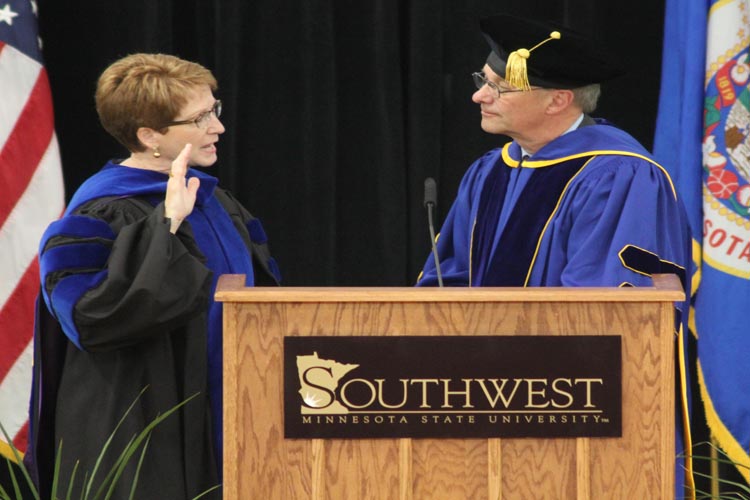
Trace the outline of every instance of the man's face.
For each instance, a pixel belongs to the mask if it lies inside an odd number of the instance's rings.
[[[529,139],[544,121],[548,98],[546,89],[535,89],[525,92],[514,92],[502,93],[498,98],[488,85],[484,85],[473,94],[472,101],[480,105],[482,129],[489,133],[506,135],[514,139]],[[495,84],[502,90],[509,90],[513,88],[485,64],[483,71],[487,79]]]

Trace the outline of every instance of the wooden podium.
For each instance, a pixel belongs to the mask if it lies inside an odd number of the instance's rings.
[[[671,275],[654,276],[654,288],[456,288],[430,289],[402,288],[244,288],[244,276],[225,275],[219,281],[215,299],[224,303],[224,499],[249,499],[404,499],[674,499],[675,430],[674,303],[685,299],[678,279]],[[597,334],[607,332],[622,335],[622,438],[351,439],[285,439],[283,405],[283,340],[285,336],[397,335],[553,335],[568,336]]]

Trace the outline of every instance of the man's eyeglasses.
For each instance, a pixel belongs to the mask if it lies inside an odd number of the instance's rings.
[[[216,100],[213,106],[210,110],[203,112],[196,117],[192,119],[168,122],[165,127],[177,125],[192,124],[199,128],[203,129],[207,127],[211,119],[211,114],[214,114],[218,119],[221,115],[222,111],[222,103],[220,100]]]
[[[492,96],[496,99],[500,98],[501,95],[506,93],[521,92],[524,90],[520,89],[505,89],[500,87],[495,83],[487,79],[487,78],[484,72],[475,72],[471,75],[477,89],[481,89],[486,85],[490,89]]]

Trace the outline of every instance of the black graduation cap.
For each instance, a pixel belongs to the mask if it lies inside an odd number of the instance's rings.
[[[480,27],[492,50],[486,62],[493,71],[517,88],[529,90],[529,85],[546,88],[575,88],[612,79],[624,74],[624,70],[615,57],[607,53],[605,49],[593,41],[561,25],[539,22],[504,14],[485,18],[480,21]]]

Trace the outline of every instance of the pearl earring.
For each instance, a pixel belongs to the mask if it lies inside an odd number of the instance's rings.
[[[153,157],[158,158],[162,157],[161,156],[160,152],[158,150],[158,145],[153,147]]]

